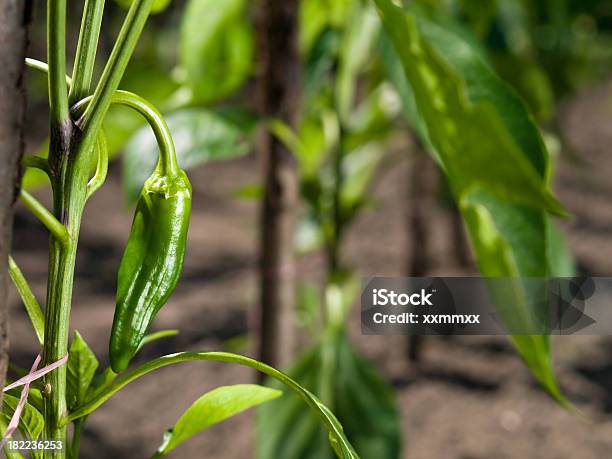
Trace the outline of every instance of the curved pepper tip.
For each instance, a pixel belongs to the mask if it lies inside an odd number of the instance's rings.
[[[120,373],[127,369],[132,356],[129,356],[124,353],[120,353],[118,354],[111,351],[110,354],[110,365],[112,370],[116,373]]]

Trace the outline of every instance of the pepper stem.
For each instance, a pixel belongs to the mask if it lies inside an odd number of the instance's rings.
[[[116,90],[111,99],[111,103],[123,105],[133,109],[143,116],[151,127],[155,136],[159,149],[159,158],[157,168],[161,175],[168,177],[175,177],[180,171],[175,148],[169,128],[163,117],[156,107],[143,98],[133,93],[121,90]],[[83,99],[73,106],[72,110],[78,112],[82,111],[92,100],[92,95]]]

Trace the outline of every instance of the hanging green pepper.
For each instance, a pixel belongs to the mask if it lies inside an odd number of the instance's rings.
[[[192,189],[186,174],[178,165],[173,143],[167,126],[160,114],[145,101],[132,94],[118,91],[113,98],[114,102],[127,105],[141,112],[151,124],[160,148],[160,156],[156,169],[144,184],[138,200],[130,234],[119,268],[115,310],[109,349],[111,367],[116,373],[125,370],[139,347],[152,321],[174,290],[182,270],[191,208]]]
[[[119,267],[116,306],[110,342],[110,359],[113,370],[119,372],[124,370],[139,347],[151,323],[174,289],[181,273],[185,251],[191,204],[191,187],[186,175],[182,170],[175,176],[165,176],[156,171],[145,183],[139,198],[129,239]]]

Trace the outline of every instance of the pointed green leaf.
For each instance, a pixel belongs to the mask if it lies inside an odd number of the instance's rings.
[[[348,24],[340,45],[339,68],[336,80],[336,87],[337,109],[341,119],[345,122],[350,116],[357,86],[358,77],[371,58],[371,51],[380,29],[380,23],[375,11],[368,3],[354,2],[353,7]]]
[[[95,355],[79,333],[75,331],[72,343],[70,348],[67,366],[67,394],[69,409],[72,409],[85,401],[90,386],[99,363]]]
[[[158,451],[161,455],[165,455],[184,441],[205,429],[252,407],[259,405],[282,395],[282,391],[252,384],[241,384],[237,385],[219,387],[203,395],[186,410],[176,423],[173,428],[168,431],[163,444]]]
[[[495,74],[468,42],[449,28],[440,27],[415,9],[402,9],[385,0],[374,0],[403,71],[404,83],[399,72],[393,73],[393,80],[400,82],[399,93],[409,103],[407,112],[413,116],[422,135],[430,144],[447,176],[466,223],[481,273],[489,277],[544,277],[549,275],[550,241],[548,212],[563,214],[565,210],[554,197],[549,187],[550,161],[539,131],[525,105],[512,89]],[[553,373],[548,336],[513,336],[517,349],[535,376],[553,397],[565,404]],[[527,306],[536,302],[524,300],[514,303],[518,316],[529,317]],[[524,291],[522,298],[526,299],[535,292]]]
[[[23,302],[40,344],[42,345],[44,337],[44,317],[40,306],[25,277],[13,258],[12,256],[9,256],[8,261],[9,273],[10,277],[18,292]]]
[[[418,110],[426,125],[429,137],[436,149],[456,194],[463,195],[470,188],[481,187],[494,192],[506,200],[561,214],[566,213],[552,194],[546,182],[549,172],[548,156],[538,130],[522,102],[511,88],[496,76],[493,72],[467,44],[458,37],[419,16],[395,6],[388,0],[375,0],[386,30],[403,67],[404,73],[413,90]]]
[[[26,403],[20,416],[19,427],[20,432],[30,440],[37,440],[42,432],[44,427],[44,419],[42,414],[30,404]],[[2,417],[7,426],[10,421],[12,416],[19,402],[19,398],[5,393],[3,396],[2,411]]]
[[[240,87],[253,71],[254,43],[253,32],[246,14],[247,0],[189,0],[183,14],[179,57],[181,66],[185,70],[187,82],[193,93],[194,100],[204,103],[215,101],[228,95]]]

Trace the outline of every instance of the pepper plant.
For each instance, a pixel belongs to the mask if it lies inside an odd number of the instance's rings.
[[[381,76],[379,66],[371,60],[380,34],[380,22],[370,2],[334,2],[339,11],[338,16],[326,15],[316,34],[309,28],[321,10],[312,7],[315,2],[308,1],[303,4],[301,31],[310,33],[307,40],[302,34],[302,53],[306,63],[305,80],[302,86],[303,111],[301,124],[296,131],[277,120],[271,123],[271,129],[288,147],[299,161],[302,207],[297,233],[297,251],[302,254],[322,250],[325,260],[325,279],[321,288],[303,280],[298,287],[298,318],[311,339],[308,348],[298,356],[288,372],[317,395],[334,410],[361,457],[393,459],[401,457],[401,427],[393,389],[350,340],[347,326],[349,313],[360,293],[359,276],[344,251],[346,237],[351,226],[373,203],[371,190],[378,181],[384,179],[384,166],[394,161],[386,153],[394,133],[393,122],[399,110],[388,83]],[[265,459],[281,456],[288,459],[333,457],[333,452],[326,443],[324,433],[307,413],[294,414],[300,401],[293,396],[258,408],[258,429],[257,458]]]
[[[571,260],[553,216],[563,216],[566,212],[550,190],[551,160],[539,129],[526,104],[510,85],[496,74],[476,38],[464,27],[436,10],[413,3],[401,8],[389,0],[377,0],[373,2],[358,2],[367,12],[367,5],[376,5],[383,32],[377,48],[366,51],[368,62],[379,59],[383,68],[383,79],[392,84],[402,104],[404,118],[443,172],[466,225],[480,271],[484,276],[515,278],[516,297],[504,299],[506,305],[511,305],[510,319],[529,314],[531,293],[519,277],[573,276]],[[312,146],[317,137],[307,116],[300,133],[289,133],[285,127],[276,130],[299,158],[303,183],[303,198],[315,222],[315,240],[323,243],[328,260],[328,277],[324,302],[326,315],[324,332],[315,336],[315,346],[297,361],[290,373],[334,406],[360,453],[368,457],[398,457],[399,451],[393,444],[393,416],[382,416],[393,404],[385,401],[386,388],[380,385],[380,380],[355,356],[343,332],[346,311],[355,298],[350,295],[350,275],[344,270],[339,257],[343,230],[354,214],[337,206],[344,185],[355,178],[337,173],[344,171],[351,154],[346,148],[350,126],[342,114],[360,112],[352,105],[328,103],[326,116],[319,124],[334,132],[331,143]],[[285,457],[326,457],[331,453],[320,441],[322,436],[306,417],[297,420],[290,415],[296,404],[290,397],[260,407],[260,457],[268,458],[282,450]],[[534,334],[511,337],[515,347],[536,378],[553,398],[566,407],[572,407],[563,395],[554,375],[548,336]],[[331,82],[324,79],[320,86],[335,88],[335,71],[341,66],[322,49],[337,46],[338,40],[325,21],[312,40],[316,64],[310,68],[333,76]],[[363,40],[369,30],[358,19],[344,11],[344,18],[359,30],[358,37]],[[315,311],[320,305],[317,292],[304,295]],[[313,11],[323,10],[324,0],[309,0]],[[275,435],[265,434],[265,422],[276,422]],[[367,199],[366,186],[357,193],[361,204]],[[370,79],[360,86],[367,101]],[[358,60],[353,60],[356,69],[363,69]],[[354,426],[355,412],[361,426]],[[318,86],[313,94],[321,94]],[[334,2],[341,9],[342,1]],[[376,133],[385,129],[377,126]]]
[[[128,368],[131,358],[146,343],[167,335],[163,332],[145,336],[148,326],[173,291],[181,272],[189,220],[191,189],[187,176],[179,167],[171,134],[163,118],[154,106],[136,94],[117,89],[152,8],[154,0],[132,0],[110,56],[94,89],[90,90],[104,7],[104,0],[86,0],[72,76],[66,77],[65,41],[66,0],[49,0],[47,6],[48,64],[31,60],[27,62],[30,67],[48,74],[50,117],[50,137],[48,157],[26,156],[23,160],[24,167],[40,169],[50,180],[53,206],[51,212],[25,190],[21,191],[20,199],[50,232],[47,296],[42,309],[14,259],[10,259],[10,273],[27,310],[42,348],[43,377],[39,387],[29,388],[37,374],[38,358],[29,374],[12,384],[5,399],[0,426],[6,435],[19,414],[19,431],[28,440],[61,441],[62,449],[38,449],[31,454],[35,457],[78,457],[80,436],[88,416],[125,385],[158,368],[185,361],[216,360],[252,367],[280,381],[301,396],[327,426],[332,447],[340,457],[353,458],[357,456],[334,415],[315,396],[278,370],[246,357],[222,352],[183,352],[161,357],[134,368]],[[83,338],[76,331],[69,349],[70,312],[80,224],[87,201],[105,182],[108,164],[108,156],[102,124],[111,104],[123,105],[141,114],[153,130],[159,149],[158,165],[141,190],[131,231],[118,274],[117,302],[109,346],[111,366],[96,374],[99,364]],[[161,457],[195,433],[238,412],[279,396],[279,391],[255,385],[239,385],[219,388],[199,398],[166,434],[162,443],[152,457]],[[10,459],[23,456],[6,445],[5,452]],[[23,384],[20,400],[15,392]],[[73,427],[70,439],[67,428],[72,422]]]

